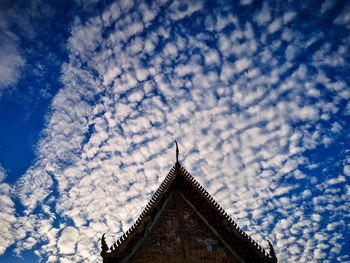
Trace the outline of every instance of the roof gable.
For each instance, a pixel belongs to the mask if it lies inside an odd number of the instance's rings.
[[[195,243],[187,233],[188,231],[192,236],[198,234],[199,229],[192,226],[184,219],[185,215],[183,210],[190,214],[194,225],[199,222],[205,226],[206,235],[210,236],[211,242],[217,244],[216,249],[222,250],[222,253],[211,252],[211,254],[226,255],[227,259],[221,262],[278,262],[270,242],[270,253],[267,252],[244,232],[237,225],[209,194],[178,162],[174,165],[139,217],[127,232],[123,234],[109,250],[103,235],[102,240],[102,250],[101,254],[104,263],[119,262],[138,262],[137,257],[148,249],[152,249],[149,243],[153,240],[158,240],[157,232],[164,224],[164,218],[167,218],[167,213],[172,213],[172,218],[177,218],[178,222],[173,226],[171,231],[176,231],[181,242],[175,242],[170,246],[172,250],[177,251],[177,255],[174,260],[177,262],[196,262],[191,257],[195,252],[191,244]],[[170,254],[173,253],[168,249],[166,253],[168,260],[163,260],[160,262],[172,262]],[[206,255],[205,246],[201,253]],[[220,262],[217,258],[215,260],[206,262]],[[200,235],[196,241],[200,243]],[[180,260],[182,254],[184,261]],[[183,216],[178,216],[180,211]],[[181,248],[177,249],[178,244]],[[148,255],[143,254],[145,258]],[[174,211],[174,203],[176,208]]]

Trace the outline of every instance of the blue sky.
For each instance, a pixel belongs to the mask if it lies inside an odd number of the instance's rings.
[[[179,142],[181,163],[252,238],[268,250],[267,239],[271,240],[280,262],[350,262],[350,139],[350,49],[350,4],[345,1],[189,1],[67,1],[2,1],[0,7],[0,262],[101,262],[99,239],[106,232],[110,245],[132,224],[175,162],[174,138]]]

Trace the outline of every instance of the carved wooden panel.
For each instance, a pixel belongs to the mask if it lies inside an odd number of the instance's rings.
[[[238,262],[234,257],[230,251],[224,245],[220,240],[209,228],[203,221],[187,203],[181,198],[181,204],[183,212],[183,216],[185,227],[185,237],[188,241],[190,253],[190,262],[194,263],[211,262],[216,262],[220,263],[229,262]]]
[[[191,262],[195,263],[212,262],[224,263],[229,262],[233,263],[238,262],[230,252],[215,235],[204,223],[202,220],[182,198],[176,198],[173,194],[167,205],[151,232],[137,251],[129,261],[134,263],[149,262],[180,263]],[[189,252],[186,257],[184,245],[188,247]],[[183,217],[180,221],[178,216]],[[182,241],[182,236],[185,240]]]

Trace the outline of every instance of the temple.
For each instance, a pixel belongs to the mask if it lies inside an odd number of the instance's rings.
[[[118,263],[131,262],[135,263],[146,262],[192,263],[207,262],[278,262],[271,243],[268,241],[270,248],[269,253],[265,250],[240,229],[237,225],[209,194],[181,165],[178,160],[179,151],[176,142],[176,162],[137,220],[128,231],[124,233],[114,245],[109,248],[106,243],[104,235],[102,237],[102,249],[101,254],[104,263]]]

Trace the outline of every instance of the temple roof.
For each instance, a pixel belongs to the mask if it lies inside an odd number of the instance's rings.
[[[201,223],[196,226],[203,226],[206,230],[214,239],[215,244],[221,244],[221,249],[218,245],[218,249],[226,252],[227,258],[221,262],[278,262],[271,244],[269,240],[270,252],[265,251],[261,246],[246,234],[211,196],[178,162],[178,148],[176,164],[172,168],[151,199],[139,217],[135,222],[117,241],[112,247],[108,248],[103,234],[102,240],[102,249],[101,254],[104,263],[121,262],[139,262],[136,255],[141,248],[145,250],[151,250],[151,248],[147,248],[145,244],[150,239],[151,233],[157,231],[157,225],[161,224],[162,218],[169,217],[166,213],[171,213],[171,206],[174,202],[173,208],[181,211],[185,210],[190,213]],[[191,258],[191,246],[186,239],[192,238],[197,235],[192,233],[197,231],[196,228],[189,230],[182,217],[177,214],[179,218],[179,222],[173,231],[179,231],[179,236],[178,241],[181,240],[184,260],[183,262],[196,262]],[[182,262],[179,258],[173,262]],[[152,241],[159,245],[159,241]],[[204,240],[197,237],[198,241]],[[172,262],[168,260],[163,262]],[[208,260],[204,262],[212,262]]]

